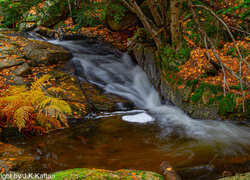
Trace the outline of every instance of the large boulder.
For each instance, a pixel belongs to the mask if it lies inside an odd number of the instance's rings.
[[[130,12],[126,12],[124,16],[121,17],[121,19],[117,20],[111,15],[115,12],[111,11],[109,11],[109,13],[106,17],[106,18],[105,22],[108,28],[113,31],[124,31],[128,29],[130,27],[134,25],[138,22],[138,20],[137,16]]]
[[[129,11],[124,12],[124,16],[116,17],[113,15],[118,13],[117,12],[116,8],[112,8],[115,6],[122,6],[120,7],[124,8],[126,7],[121,7],[123,6],[115,1],[111,3],[110,4],[108,8],[108,12],[105,21],[106,26],[111,30],[114,31],[123,31],[134,25],[138,22],[138,19],[136,15]]]
[[[60,62],[67,61],[72,58],[72,54],[68,51],[62,47],[48,42],[33,40],[25,39],[27,38],[16,37],[17,39],[16,43],[17,42],[21,48],[26,58],[26,59],[30,60],[29,63],[30,66],[38,66],[42,64],[46,65],[51,64],[56,64]]]
[[[52,27],[59,22],[65,19],[69,12],[69,10],[68,6],[67,1],[63,0],[47,0],[46,2],[45,0],[45,4],[43,7],[39,16],[41,20],[39,23],[39,25],[46,27]]]
[[[68,179],[66,180],[81,179],[89,180],[96,179],[141,179],[160,180],[164,180],[164,177],[159,174],[149,171],[129,170],[123,170],[114,171],[99,169],[94,169],[81,168],[77,169],[73,169],[50,174],[54,176],[53,179]]]

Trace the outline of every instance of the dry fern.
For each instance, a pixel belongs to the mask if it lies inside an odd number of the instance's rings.
[[[66,114],[71,114],[72,110],[67,102],[58,98],[50,97],[48,93],[45,89],[46,89],[46,83],[49,79],[51,75],[45,75],[39,79],[34,82],[30,88],[30,90],[25,86],[18,86],[20,87],[14,86],[10,87],[8,91],[3,95],[5,96],[0,97],[0,102],[1,112],[2,116],[6,117],[7,121],[14,123],[18,127],[19,131],[26,128],[26,131],[30,129],[34,129],[34,127],[40,125],[47,130],[54,128],[62,128],[61,122],[64,126],[68,127]],[[49,91],[54,91],[53,88],[49,88]],[[54,90],[58,92],[58,89]],[[32,128],[26,126],[32,126]]]
[[[25,127],[26,123],[26,121],[28,121],[30,117],[31,113],[35,112],[34,111],[34,108],[30,106],[23,106],[21,107],[15,111],[14,117],[14,121],[18,128],[20,132],[21,130],[21,129]]]

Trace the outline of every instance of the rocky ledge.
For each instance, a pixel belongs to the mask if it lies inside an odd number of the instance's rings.
[[[221,119],[242,120],[246,120],[248,117],[247,113],[242,113],[242,109],[237,111],[232,105],[231,98],[218,101],[215,100],[210,103],[211,98],[216,96],[213,88],[207,84],[200,87],[202,94],[198,94],[198,93],[195,87],[195,81],[189,83],[181,84],[175,80],[169,78],[166,72],[162,71],[160,65],[160,61],[155,54],[154,49],[139,43],[137,43],[130,49],[131,53],[135,58],[138,63],[147,74],[151,82],[164,100],[166,100],[170,102],[174,105],[180,108],[192,117],[198,119],[210,119],[217,120]],[[200,96],[199,101],[195,102],[191,100],[191,96],[196,93]],[[233,111],[229,112],[227,108],[233,108]],[[250,107],[246,106],[248,110]]]

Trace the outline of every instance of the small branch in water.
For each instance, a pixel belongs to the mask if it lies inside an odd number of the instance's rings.
[[[83,88],[81,83],[79,79],[77,77],[77,80],[76,80],[80,87],[80,88],[84,95],[86,99],[88,104],[90,104],[91,108],[92,113],[93,112],[97,112],[97,108],[95,106],[90,100],[88,97],[88,96],[84,88]]]

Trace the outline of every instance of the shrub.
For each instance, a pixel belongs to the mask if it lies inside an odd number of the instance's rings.
[[[71,108],[67,102],[58,98],[53,97],[51,93],[54,87],[46,89],[47,87],[46,83],[50,80],[50,75],[46,75],[35,81],[29,89],[25,86],[13,86],[8,89],[0,98],[1,113],[1,117],[0,121],[5,121],[5,123],[9,125],[18,127],[19,131],[28,131],[35,130],[37,133],[46,132],[49,130],[57,128],[68,127],[67,121],[66,114],[71,114]]]

